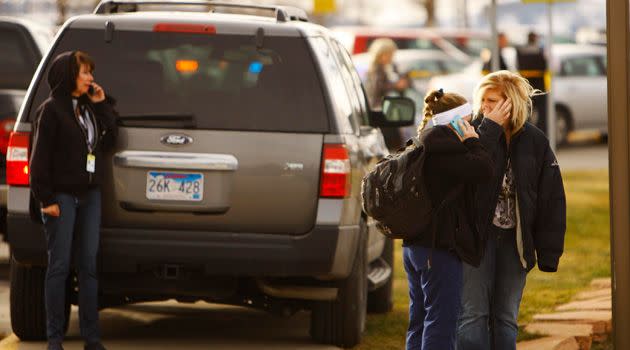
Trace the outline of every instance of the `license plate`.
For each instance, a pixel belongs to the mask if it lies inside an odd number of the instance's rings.
[[[169,172],[149,171],[147,174],[146,195],[147,199],[152,200],[196,201],[201,201],[203,198],[203,174],[195,173],[179,173]]]

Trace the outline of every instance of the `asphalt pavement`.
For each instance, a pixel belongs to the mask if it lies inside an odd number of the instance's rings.
[[[332,346],[314,344],[309,336],[309,313],[301,312],[289,317],[278,317],[265,312],[244,308],[204,303],[184,304],[171,301],[156,303],[144,303],[103,310],[99,313],[104,345],[111,350],[142,350],[155,349],[200,350],[204,349],[243,350],[329,350],[340,349]],[[0,343],[0,349],[13,350],[43,350],[46,346],[46,342],[22,342],[11,333],[8,306],[9,299],[8,282],[4,281],[0,283],[0,331],[7,335]],[[83,343],[80,337],[77,308],[73,306],[69,328],[64,345],[65,350],[83,350]]]
[[[577,144],[559,148],[556,153],[558,162],[562,171],[593,170],[607,169],[609,164],[608,151],[608,146],[605,144],[599,143],[591,144]]]

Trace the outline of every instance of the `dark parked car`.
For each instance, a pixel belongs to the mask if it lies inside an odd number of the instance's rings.
[[[52,40],[52,32],[47,28],[26,20],[0,16],[0,66],[0,206],[0,233],[6,233],[6,208],[7,204],[6,165],[6,155],[10,132],[13,130],[14,124],[27,89],[41,59]]]
[[[404,98],[388,98],[382,112],[369,112],[361,82],[349,55],[324,27],[309,23],[304,12],[290,7],[226,4],[221,6],[201,1],[200,12],[145,12],[141,1],[104,1],[93,14],[75,17],[65,24],[33,81],[9,144],[9,200],[8,227],[11,250],[11,319],[14,333],[23,340],[45,337],[44,301],[43,294],[47,250],[41,227],[29,218],[28,156],[30,134],[37,106],[50,94],[45,77],[53,58],[61,52],[78,48],[90,54],[96,62],[95,78],[117,102],[120,130],[117,145],[107,161],[107,182],[102,186],[103,206],[99,264],[101,306],[174,298],[183,301],[203,300],[255,307],[284,314],[301,309],[311,310],[311,334],[316,341],[350,347],[360,342],[367,310],[386,312],[392,308],[392,280],[393,248],[362,211],[360,196],[361,177],[387,152],[379,126],[407,126],[413,122],[414,102]],[[160,2],[162,11],[177,8],[182,2]],[[225,14],[223,10],[238,11],[243,8],[261,15]],[[70,293],[67,310],[77,296]],[[75,289],[71,279],[67,289],[73,294]]]

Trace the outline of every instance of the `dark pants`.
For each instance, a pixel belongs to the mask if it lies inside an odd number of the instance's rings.
[[[99,342],[100,338],[98,322],[98,287],[96,262],[99,243],[99,234],[101,215],[101,195],[99,189],[93,189],[80,197],[62,193],[55,194],[55,199],[60,208],[60,217],[55,217],[43,215],[44,224],[47,240],[48,264],[45,285],[45,299],[47,318],[47,332],[48,342],[59,343],[63,342],[65,318],[66,282],[69,275],[74,239],[76,247],[74,261],[78,273],[79,293],[78,299],[81,335],[87,343]]]
[[[406,341],[406,350],[446,350],[455,349],[457,322],[460,309],[462,283],[462,262],[455,256],[442,250],[435,249],[432,253],[430,249],[418,246],[404,247],[403,254],[404,266],[408,276],[410,301],[409,312],[409,324]],[[429,268],[428,264],[429,255],[431,258],[431,264]]]
[[[517,318],[522,295],[525,286],[527,271],[522,265],[517,250],[515,229],[505,230],[493,227],[481,265],[476,268],[464,263],[464,285],[462,299],[462,313],[460,317],[458,333],[458,350],[487,350],[491,349],[504,350],[516,349],[516,340],[518,332]]]

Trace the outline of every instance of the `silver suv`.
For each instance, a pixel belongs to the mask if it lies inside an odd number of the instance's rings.
[[[383,112],[369,111],[362,85],[347,53],[324,27],[308,23],[304,11],[287,7],[223,4],[213,2],[103,1],[92,14],[71,18],[63,27],[35,75],[11,137],[8,154],[9,193],[8,233],[11,250],[11,317],[14,333],[22,339],[45,338],[44,277],[46,261],[45,239],[40,225],[29,219],[28,155],[31,127],[37,107],[50,93],[45,80],[52,58],[63,51],[80,49],[90,54],[96,61],[95,79],[118,104],[120,135],[106,172],[108,180],[103,186],[103,211],[99,262],[101,307],[151,300],[206,301],[251,306],[286,315],[301,309],[312,309],[311,334],[316,341],[350,347],[360,342],[367,310],[387,313],[392,307],[392,249],[361,210],[360,183],[365,172],[387,152],[379,127],[399,127],[413,123],[414,101],[402,98],[386,98]],[[68,280],[68,307],[76,301],[74,279]]]

